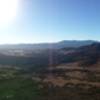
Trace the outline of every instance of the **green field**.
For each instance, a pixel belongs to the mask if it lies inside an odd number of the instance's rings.
[[[30,75],[21,74],[17,70],[11,69],[1,69],[0,72],[0,100],[100,100],[100,88],[90,86],[89,88],[86,88],[87,86],[83,84],[82,84],[77,85],[69,83],[62,87],[54,86],[54,85],[49,83],[45,83],[33,81],[31,77],[28,76]]]

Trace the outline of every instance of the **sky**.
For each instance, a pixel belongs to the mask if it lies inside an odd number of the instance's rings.
[[[13,17],[7,23],[6,21],[1,23],[0,26],[0,44],[19,43],[31,43],[50,42],[55,42],[63,40],[100,40],[100,0],[19,0],[16,9],[9,13],[10,14],[14,13],[15,11],[16,15]],[[7,19],[4,14],[5,20]],[[11,3],[9,4],[10,6],[8,7],[11,7]],[[3,13],[0,12],[2,16]],[[8,11],[4,12],[7,13],[7,12]],[[13,5],[12,8],[13,10]]]

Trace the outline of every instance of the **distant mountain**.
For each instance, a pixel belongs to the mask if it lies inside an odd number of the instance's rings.
[[[71,47],[78,47],[88,45],[90,45],[99,41],[87,40],[65,40],[60,42],[59,42],[55,44],[55,47],[58,48]]]
[[[16,44],[14,45],[10,44],[4,45],[0,45],[0,49],[30,49],[28,50],[33,49],[49,49],[47,48],[58,49],[67,47],[71,48],[69,47],[78,47],[92,44],[97,42],[99,41],[87,40],[65,40],[63,41],[62,41],[54,43],[44,43],[30,44]]]

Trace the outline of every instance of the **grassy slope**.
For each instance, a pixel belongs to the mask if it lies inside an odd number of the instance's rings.
[[[1,72],[0,77],[5,74],[5,77],[1,78],[0,81],[0,100],[100,100],[99,96],[100,92],[100,89],[95,87],[85,88],[83,88],[88,86],[85,85],[81,85],[83,84],[78,85],[70,84],[71,83],[64,85],[66,86],[61,87],[53,86],[52,84],[44,83],[39,83],[35,81],[34,82],[31,78],[23,77],[22,75],[18,75],[18,72],[14,70],[10,69],[9,70],[5,69],[7,70],[2,70],[1,69],[0,74]],[[12,74],[13,77],[11,77]],[[10,72],[10,76],[9,75]]]

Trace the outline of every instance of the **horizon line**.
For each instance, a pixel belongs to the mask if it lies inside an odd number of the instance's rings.
[[[67,41],[89,41],[100,42],[99,40],[86,39],[77,39],[75,40],[69,39],[65,40],[63,40],[51,42],[50,41],[46,42],[22,42],[18,43],[20,42],[16,43],[0,43],[0,45],[20,45],[27,44],[25,45],[30,44],[43,44],[56,43]]]

